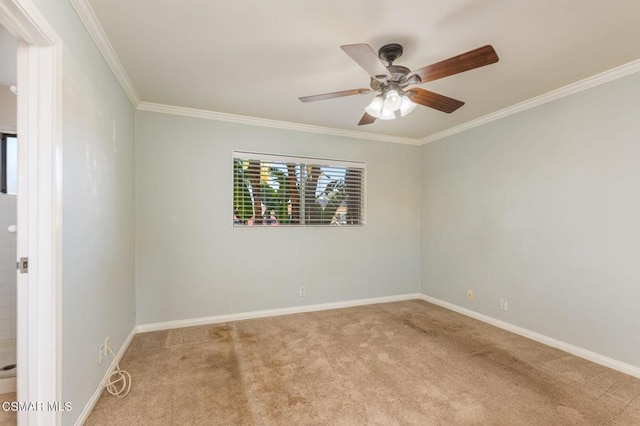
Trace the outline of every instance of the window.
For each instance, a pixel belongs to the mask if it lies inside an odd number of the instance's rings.
[[[8,194],[16,194],[17,192],[18,151],[18,141],[16,135],[4,134],[0,133],[0,192]]]
[[[301,158],[242,152],[233,152],[233,224],[238,227],[253,226],[360,226],[365,224],[364,202],[365,163],[306,158]]]

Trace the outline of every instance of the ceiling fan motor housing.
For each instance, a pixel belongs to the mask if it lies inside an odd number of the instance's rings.
[[[378,54],[379,58],[388,62],[387,69],[392,76],[378,76],[371,78],[370,87],[374,90],[384,92],[391,89],[398,90],[407,85],[406,76],[411,70],[403,66],[393,65],[393,62],[403,55],[403,46],[397,43],[391,43],[383,46],[379,49]]]
[[[386,76],[381,77],[371,78],[370,87],[374,90],[382,90],[389,86],[404,87],[410,83],[406,79],[406,75],[412,71],[406,67],[397,65],[391,65],[387,67],[387,68],[391,76],[390,78]]]
[[[379,49],[378,54],[379,58],[387,61],[391,65],[397,58],[401,57],[403,53],[403,49],[402,45],[395,43],[390,43],[392,44],[387,44],[383,46]]]

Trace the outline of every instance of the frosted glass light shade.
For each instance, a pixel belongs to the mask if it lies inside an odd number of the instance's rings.
[[[371,102],[365,109],[365,112],[373,117],[378,118],[380,118],[381,113],[384,103],[382,96],[376,96]]]
[[[375,118],[383,120],[392,120],[397,118],[396,113],[399,109],[400,116],[404,116],[408,114],[418,105],[411,101],[408,96],[399,94],[397,90],[389,90],[383,95],[376,96],[365,109],[366,113]]]
[[[405,116],[414,110],[416,108],[417,104],[413,102],[405,95],[406,96],[402,96],[402,100],[400,108],[400,113],[403,118]]]
[[[401,106],[402,100],[399,94],[396,90],[389,90],[386,95],[384,103],[384,108],[390,111],[397,111]]]
[[[392,120],[396,118],[395,112],[387,109],[385,106],[381,111],[380,117],[378,117],[379,119],[384,120]]]

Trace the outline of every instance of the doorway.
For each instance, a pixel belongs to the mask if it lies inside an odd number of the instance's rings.
[[[61,387],[60,379],[61,321],[61,269],[62,235],[61,144],[62,42],[31,0],[0,0],[0,23],[17,41],[17,129],[18,141],[17,254],[21,270],[17,275],[17,400],[23,403],[60,403]],[[32,426],[61,424],[61,412],[42,410],[17,411],[18,424]]]
[[[0,24],[0,219],[0,395],[5,395],[2,400],[15,398],[16,387],[17,357],[16,345],[17,329],[17,277],[15,267],[15,261],[17,257],[17,170],[18,162],[17,123],[17,40]]]

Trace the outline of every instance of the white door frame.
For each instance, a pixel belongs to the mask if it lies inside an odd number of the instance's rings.
[[[29,271],[25,274],[18,273],[17,307],[17,399],[22,402],[43,402],[46,406],[47,402],[61,401],[61,319],[62,243],[62,162],[61,137],[62,125],[61,104],[62,82],[62,42],[30,0],[0,0],[0,23],[19,40],[17,57],[18,116],[17,131],[19,140],[17,246],[18,258],[25,257],[29,258]],[[18,425],[23,426],[57,425],[61,423],[61,412],[44,410],[18,411]]]

